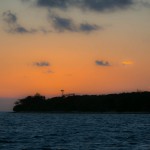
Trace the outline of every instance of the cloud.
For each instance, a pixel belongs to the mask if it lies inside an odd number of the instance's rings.
[[[3,16],[3,21],[5,22],[7,29],[5,30],[9,33],[14,33],[25,34],[30,33],[30,34],[39,32],[39,31],[43,33],[45,33],[49,32],[48,30],[44,29],[33,29],[35,28],[27,29],[27,28],[23,26],[18,23],[18,18],[16,14],[11,12],[9,9],[8,11],[4,12],[3,11],[2,18]]]
[[[17,16],[10,11],[7,11],[3,13],[3,19],[6,23],[11,24],[16,24],[17,22]]]
[[[34,33],[38,31],[35,29],[28,29],[19,24],[18,21],[17,15],[13,13],[9,10],[10,11],[7,11],[2,14],[3,18],[3,20],[7,25],[7,29],[8,27],[7,32],[12,33],[23,33],[21,34],[26,33]]]
[[[63,32],[67,30],[68,31],[76,32],[77,30],[77,29],[72,20],[67,18],[62,18],[58,16],[53,16],[52,19],[52,24],[54,28],[58,31]]]
[[[131,65],[135,62],[131,61],[123,61],[122,64],[125,65]]]
[[[95,11],[101,12],[107,10],[112,10],[120,8],[120,9],[127,8],[132,4],[133,4],[132,0],[82,0],[84,1],[83,8]]]
[[[60,9],[65,8],[69,7],[67,5],[72,2],[69,0],[37,0],[37,6],[42,7],[56,8],[62,8]]]
[[[29,30],[22,26],[18,26],[20,25],[13,27],[15,28],[10,28],[9,32],[12,33],[18,33],[22,34],[27,33],[36,33],[38,31],[35,29],[31,29]]]
[[[120,9],[127,8],[132,4],[133,4],[133,0],[37,0],[36,5],[39,7],[57,8],[62,9],[68,9],[70,7],[76,7],[81,9],[82,10],[93,10],[91,11],[101,12],[107,10],[112,10],[120,8]]]
[[[67,31],[72,32],[90,32],[95,31],[101,29],[103,28],[98,26],[99,25],[91,24],[87,23],[75,24],[73,20],[69,18],[60,17],[56,15],[52,14],[50,14],[49,17],[49,19],[54,29],[59,32],[63,32]],[[38,29],[30,28],[32,29],[27,29],[27,28],[23,26],[18,23],[18,19],[17,15],[9,10],[3,13],[3,20],[6,24],[7,30],[5,30],[9,33],[15,33],[24,34],[31,33],[29,34],[40,32],[45,33],[49,33],[52,31],[45,28]]]
[[[107,61],[99,60],[97,60],[95,61],[96,65],[101,66],[108,67],[106,66],[111,66],[111,64]]]
[[[42,62],[37,62],[33,63],[35,66],[40,67],[46,67],[50,66],[50,63],[46,61],[40,61]]]
[[[58,16],[53,14],[54,15],[49,16],[49,20],[51,21],[53,26],[56,31],[61,32],[69,31],[72,32],[90,32],[95,31],[101,29],[103,28],[99,26],[94,24],[95,25],[87,23],[75,24],[73,20],[69,18],[65,18],[61,17]]]
[[[83,23],[84,24],[80,24],[79,30],[85,32],[89,32],[101,29],[102,29],[104,28],[94,24]]]

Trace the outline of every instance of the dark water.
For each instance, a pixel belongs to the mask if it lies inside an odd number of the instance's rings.
[[[150,114],[66,114],[32,113],[0,113],[0,150],[150,150]]]

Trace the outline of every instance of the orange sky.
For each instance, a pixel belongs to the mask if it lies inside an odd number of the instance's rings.
[[[131,0],[127,0],[127,4],[110,4],[110,7],[101,3],[98,8],[93,5],[89,5],[85,3],[85,7],[82,11],[82,7],[78,7],[74,4],[71,9],[67,8],[63,9],[57,5],[54,7],[48,3],[47,6],[43,5],[40,0],[36,0],[29,2],[19,2],[15,0],[11,2],[7,0],[1,0],[0,5],[0,11],[1,15],[0,20],[0,61],[1,59],[0,67],[1,71],[0,80],[0,97],[21,97],[38,92],[47,96],[60,95],[60,90],[64,89],[66,93],[89,94],[111,93],[118,92],[142,90],[150,90],[150,68],[149,70],[150,60],[149,58],[150,54],[149,46],[150,48],[150,27],[149,13],[150,13],[149,5],[145,6],[144,4],[150,2],[148,0],[143,2]],[[88,10],[84,10],[87,6]]]

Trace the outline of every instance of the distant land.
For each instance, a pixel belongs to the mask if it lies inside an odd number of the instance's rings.
[[[16,112],[67,112],[87,112],[114,113],[150,113],[150,92],[146,91],[142,92],[138,92],[122,93],[117,94],[97,95],[72,95],[57,97],[50,98],[46,99],[45,96],[41,96],[40,94],[37,94],[33,96],[27,96],[26,98],[20,99],[15,102],[15,106],[13,107],[13,111]]]

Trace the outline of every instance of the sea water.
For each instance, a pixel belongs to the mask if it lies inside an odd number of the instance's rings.
[[[150,150],[150,114],[113,114],[79,113],[16,113],[10,113],[4,112],[0,114],[0,150]]]

